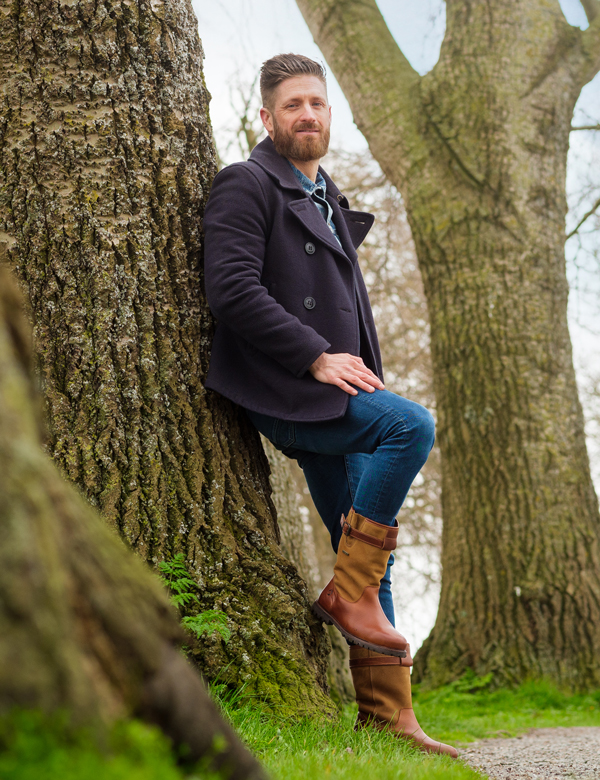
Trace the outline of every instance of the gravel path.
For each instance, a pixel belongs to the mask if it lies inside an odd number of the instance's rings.
[[[490,739],[471,744],[459,751],[461,759],[474,768],[481,770],[493,780],[546,780],[558,778],[600,779],[600,727],[573,727],[571,728],[546,728],[534,729],[527,733],[515,738],[506,738]]]

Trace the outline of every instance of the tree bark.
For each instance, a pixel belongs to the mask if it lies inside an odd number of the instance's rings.
[[[300,577],[281,554],[274,508],[269,496],[267,464],[256,434],[237,408],[203,389],[213,323],[202,292],[201,219],[215,165],[196,19],[187,0],[111,4],[86,0],[7,3],[2,6],[4,28],[0,49],[3,100],[0,115],[0,243],[27,296],[46,401],[49,430],[48,449],[58,465],[142,557],[153,564],[182,551],[198,587],[199,609],[219,608],[227,613],[232,636],[227,645],[219,636],[206,639],[193,653],[208,677],[240,686],[264,699],[298,711],[327,710],[325,633],[312,617]]]
[[[435,628],[416,658],[415,674],[433,685],[448,682],[470,667],[480,674],[493,672],[500,683],[545,675],[572,687],[594,687],[600,682],[600,579],[598,503],[592,486],[568,332],[564,242],[566,161],[573,108],[583,86],[600,68],[600,15],[584,33],[566,23],[557,0],[447,2],[447,29],[437,66],[423,79],[414,71],[390,35],[374,0],[297,0],[306,21],[349,100],[358,125],[387,176],[402,192],[417,250],[428,303],[442,465],[443,538],[441,603]]]
[[[17,706],[52,712],[59,709],[70,713],[73,725],[93,727],[100,733],[115,719],[137,714],[160,724],[176,744],[187,744],[191,760],[209,756],[218,737],[225,745],[213,755],[214,769],[223,768],[229,778],[265,778],[265,773],[218,713],[198,675],[173,646],[181,637],[181,629],[157,578],[123,545],[73,487],[62,478],[41,447],[41,427],[31,374],[32,360],[29,331],[6,270],[0,268],[0,716]]]
[[[308,599],[312,602],[318,598],[320,592],[331,578],[336,557],[332,550],[330,538],[310,498],[302,470],[295,462],[288,459],[266,439],[261,436],[269,462],[271,474],[270,480],[280,528],[283,553],[295,566],[307,586]],[[340,707],[356,700],[350,671],[348,645],[337,629],[330,625],[327,629],[331,646],[328,658],[327,677],[331,699]],[[302,495],[299,490],[305,491],[307,495]]]

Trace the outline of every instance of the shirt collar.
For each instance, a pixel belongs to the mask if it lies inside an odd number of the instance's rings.
[[[316,182],[314,182],[288,160],[287,161],[295,175],[301,184],[304,191],[311,195],[317,190],[322,190],[319,195],[324,198],[326,194],[326,182],[320,171],[317,171]]]

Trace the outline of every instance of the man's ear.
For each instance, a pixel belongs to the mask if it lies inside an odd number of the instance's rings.
[[[271,112],[263,106],[260,110],[260,117],[263,124],[268,133],[271,138],[273,137],[273,124]]]

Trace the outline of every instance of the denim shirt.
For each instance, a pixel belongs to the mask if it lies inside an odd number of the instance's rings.
[[[341,246],[341,242],[332,218],[333,211],[330,205],[326,199],[326,183],[322,175],[318,170],[316,178],[316,182],[314,182],[298,169],[288,160],[288,162],[303,188],[322,215],[331,231]]]

